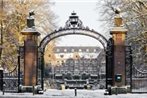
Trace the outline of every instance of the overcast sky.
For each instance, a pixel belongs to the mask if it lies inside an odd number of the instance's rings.
[[[104,34],[103,29],[104,28],[100,26],[101,24],[98,20],[100,16],[96,5],[102,0],[52,0],[50,1],[55,2],[55,5],[53,5],[52,9],[54,12],[58,17],[56,21],[57,21],[57,25],[60,27],[63,27],[69,16],[70,14],[71,16],[71,12],[75,11],[79,17],[82,21],[84,26],[88,26],[91,29],[93,29],[102,34]],[[70,35],[68,36],[60,37],[61,40],[60,41],[57,45],[75,46],[93,46],[98,46],[100,45],[98,41],[90,37],[84,36],[75,35]]]

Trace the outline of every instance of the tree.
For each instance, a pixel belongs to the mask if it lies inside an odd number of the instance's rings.
[[[56,57],[54,53],[55,43],[55,41],[51,41],[46,47],[45,51],[45,55],[44,56],[46,65],[51,64],[52,65],[56,65],[57,63]]]
[[[120,8],[121,10],[121,14],[124,20],[122,21],[124,21],[124,25],[126,26],[129,31],[129,35],[131,35],[131,36],[135,34],[139,34],[137,33],[140,32],[144,30],[147,23],[146,23],[147,21],[146,20],[147,14],[145,14],[147,10],[147,3],[146,1],[138,0],[102,0],[101,4],[99,4],[98,8],[100,8],[100,12],[102,16],[102,19],[99,20],[106,22],[104,24],[109,27],[112,27],[113,21],[113,17],[114,19],[115,14],[114,12],[115,8]],[[104,9],[101,9],[102,8]]]
[[[0,15],[1,22],[5,27],[1,33],[3,35],[1,39],[2,41],[1,46],[5,48],[2,49],[1,47],[0,56],[1,58],[2,56],[1,63],[1,64],[4,68],[10,70],[8,71],[12,71],[15,67],[13,67],[17,65],[17,50],[19,46],[23,44],[24,36],[23,37],[20,33],[22,29],[26,26],[26,18],[28,15],[29,11],[34,10],[35,14],[35,21],[36,27],[41,34],[44,35],[50,32],[55,28],[54,17],[55,16],[51,10],[50,7],[52,5],[49,0],[1,0],[3,1],[1,5],[2,5],[1,10],[3,12],[1,16]]]
[[[102,19],[104,21],[106,21],[106,25],[110,27],[112,26],[109,26],[113,24],[113,19],[115,15],[114,10],[115,7],[119,7],[121,10],[121,14],[123,18],[124,22],[124,26],[128,29],[127,40],[127,45],[131,45],[133,49],[133,65],[141,66],[141,65],[145,66],[147,63],[147,47],[147,36],[146,32],[147,24],[147,1],[143,0],[103,0],[103,2],[101,2],[101,7],[103,8],[101,12],[103,16]],[[144,69],[143,67],[142,69]],[[146,68],[147,70],[147,67]]]

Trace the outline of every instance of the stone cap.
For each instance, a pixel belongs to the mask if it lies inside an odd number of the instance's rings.
[[[36,27],[32,27],[30,28],[27,27],[25,28],[21,31],[21,34],[26,35],[38,35],[39,37],[40,33],[34,28]]]
[[[110,30],[110,34],[115,33],[127,33],[128,30],[123,27],[113,27],[111,31]]]

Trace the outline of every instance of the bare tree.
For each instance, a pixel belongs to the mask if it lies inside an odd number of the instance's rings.
[[[101,5],[99,5],[100,10],[101,8],[102,21],[105,21],[105,23],[108,27],[112,27],[114,15],[114,9],[115,7],[119,7],[121,10],[121,14],[124,21],[124,26],[128,29],[127,40],[127,44],[132,46],[133,48],[133,53],[134,53],[133,57],[134,61],[133,64],[139,66],[143,65],[143,66],[147,64],[147,36],[146,32],[147,24],[147,1],[145,0],[102,0]]]

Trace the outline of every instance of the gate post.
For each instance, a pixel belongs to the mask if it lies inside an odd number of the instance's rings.
[[[27,19],[27,26],[22,32],[21,30],[21,34],[25,36],[24,45],[24,75],[23,79],[24,83],[23,85],[25,86],[29,86],[31,87],[37,84],[37,65],[38,61],[37,63],[38,57],[38,36],[41,34],[35,29],[34,18],[35,17],[31,16],[35,14],[32,12],[28,14],[30,14],[30,15]]]
[[[0,65],[0,91],[3,91],[3,69]]]
[[[112,85],[113,86],[112,89],[112,94],[113,92],[116,93],[116,90],[115,90],[117,87],[117,93],[126,93],[125,86],[126,85],[125,82],[126,77],[125,74],[125,67],[126,69],[125,64],[125,40],[127,32],[127,29],[123,28],[123,20],[121,16],[120,17],[120,12],[116,10],[116,15],[114,19],[114,23],[115,25],[110,32],[110,33],[112,36],[112,38],[114,42],[114,48],[113,46],[114,51],[113,56],[114,54],[113,66]],[[114,86],[114,90],[113,88]]]

